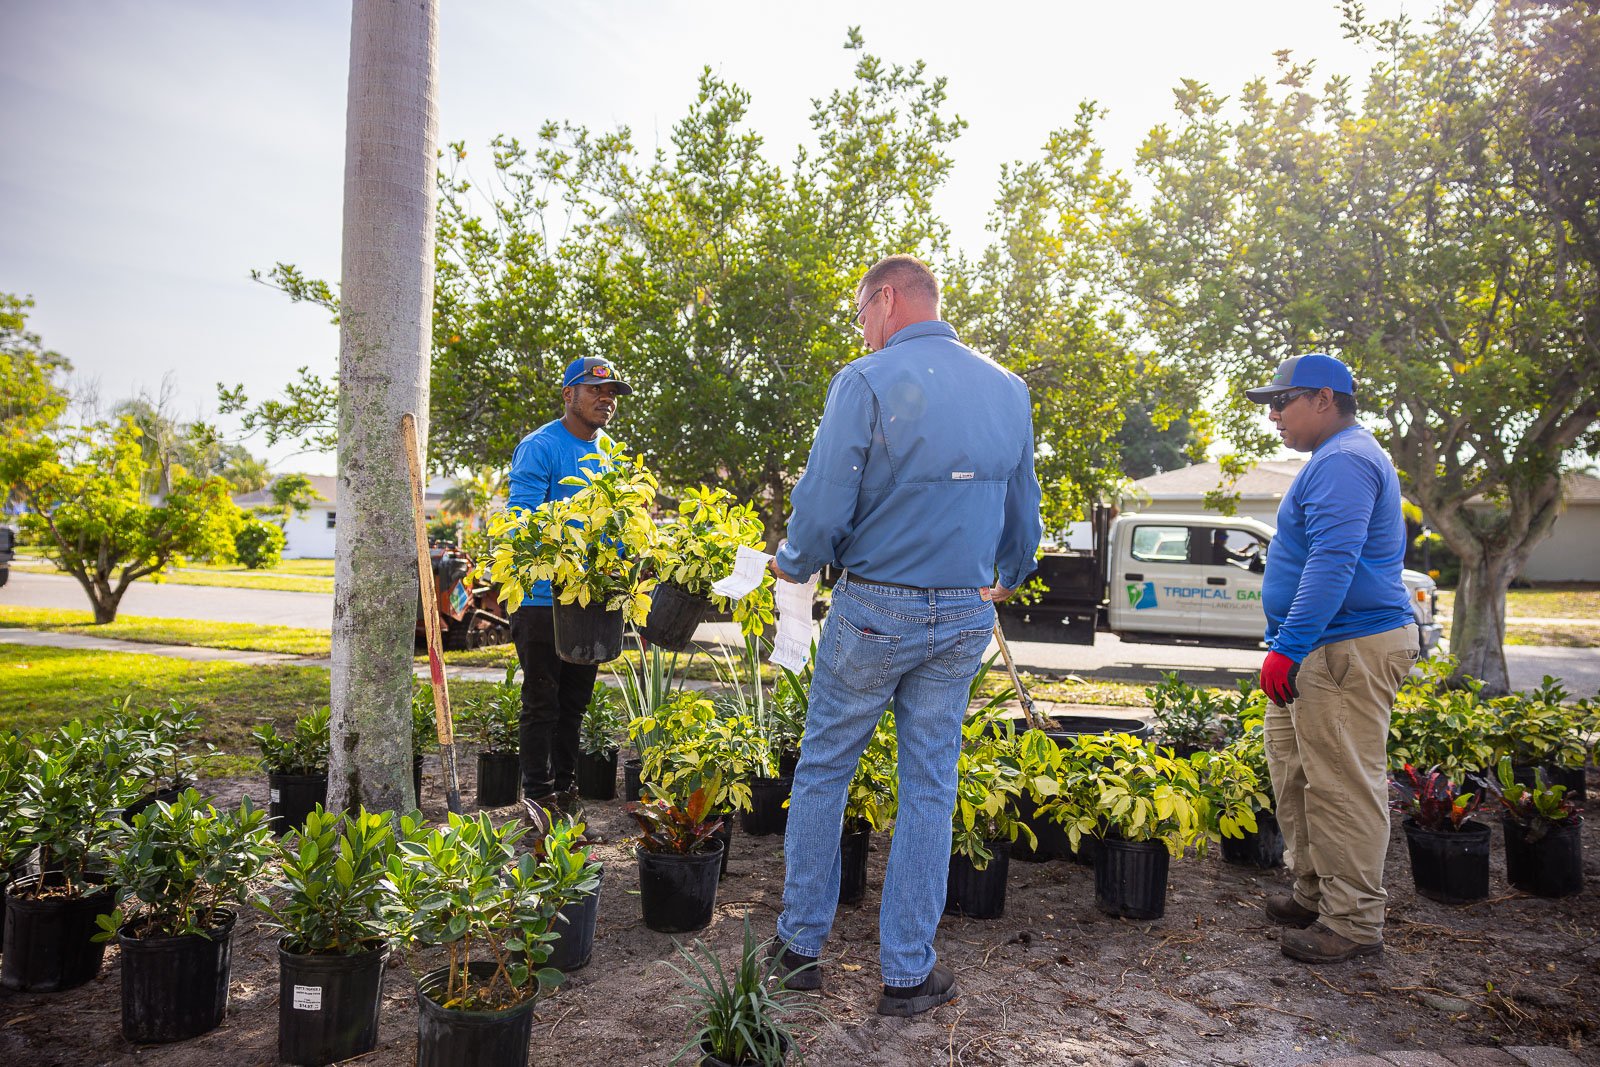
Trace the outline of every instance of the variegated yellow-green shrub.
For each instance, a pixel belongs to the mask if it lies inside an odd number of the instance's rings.
[[[561,604],[600,605],[609,610],[622,610],[627,621],[640,625],[648,614],[654,580],[645,576],[645,569],[654,557],[660,539],[650,511],[656,499],[657,481],[639,456],[626,454],[620,445],[601,440],[586,460],[598,460],[599,471],[583,470],[580,476],[563,479],[562,484],[583,486],[571,498],[548,501],[535,510],[511,508],[491,520],[492,553],[488,576],[500,586],[502,601],[511,607],[521,603],[529,587],[541,580],[552,581],[554,598]]]
[[[752,504],[736,504],[734,496],[725,489],[701,487],[684,493],[677,515],[662,527],[654,567],[656,580],[681,587],[689,594],[709,599],[721,610],[730,611],[744,633],[759,635],[774,621],[773,598],[774,575],[765,571],[760,586],[739,601],[713,594],[711,585],[733,571],[737,550],[741,545],[764,551],[763,525]]]

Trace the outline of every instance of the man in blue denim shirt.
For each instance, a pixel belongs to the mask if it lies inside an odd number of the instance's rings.
[[[946,1002],[956,994],[954,974],[937,960],[932,941],[943,911],[962,724],[971,683],[992,636],[994,607],[1032,574],[1042,530],[1029,392],[1021,379],[960,343],[953,328],[939,319],[939,284],[925,265],[911,256],[892,256],[871,267],[857,291],[855,325],[874,354],[849,364],[834,377],[804,475],[791,495],[792,516],[772,569],[783,580],[804,581],[829,562],[844,566],[821,637],[785,841],[784,911],[777,924],[786,986],[820,989],[817,961],[837,910],[840,875],[840,843],[848,784],[885,707],[894,706],[899,746],[899,805],[880,913],[881,1015],[909,1016]]]

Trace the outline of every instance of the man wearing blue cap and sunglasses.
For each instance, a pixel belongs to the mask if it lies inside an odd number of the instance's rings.
[[[535,582],[511,618],[512,637],[523,674],[519,728],[520,766],[523,796],[541,803],[570,809],[575,802],[574,780],[581,722],[593,692],[598,667],[568,663],[557,656],[554,641],[551,582]],[[564,478],[578,476],[581,467],[595,468],[599,461],[583,458],[597,452],[604,429],[614,415],[618,398],[633,391],[606,358],[582,357],[567,365],[562,381],[563,415],[527,435],[515,449],[510,475],[509,505],[533,510],[549,500],[571,497],[581,487],[561,484]]]
[[[1271,703],[1264,721],[1266,752],[1289,864],[1295,878],[1293,894],[1269,900],[1265,910],[1272,920],[1289,928],[1280,941],[1283,954],[1308,963],[1332,962],[1381,953],[1385,900],[1382,877],[1389,832],[1386,744],[1393,698],[1419,656],[1418,635],[1401,575],[1406,539],[1398,478],[1390,458],[1369,432],[1357,424],[1354,378],[1342,360],[1320,353],[1285,359],[1268,385],[1245,391],[1249,400],[1266,405],[1286,448],[1311,454],[1282,502],[1263,580],[1267,652],[1260,682]]]

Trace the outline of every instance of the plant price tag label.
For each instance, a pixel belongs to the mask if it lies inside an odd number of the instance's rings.
[[[273,803],[279,803],[281,800],[280,790],[275,788],[270,790],[270,801]]]
[[[320,1011],[322,1002],[322,986],[297,985],[293,986],[293,1009],[304,1011]]]

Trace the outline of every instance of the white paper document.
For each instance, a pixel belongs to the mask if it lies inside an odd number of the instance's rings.
[[[741,600],[759,586],[767,570],[767,565],[773,556],[742,545],[737,550],[734,568],[731,574],[712,584],[713,594]]]
[[[800,584],[780,580],[776,582],[775,599],[777,626],[773,649],[769,661],[775,665],[797,672],[803,669],[809,659],[812,639],[812,610],[818,581],[814,576],[808,583]]]

